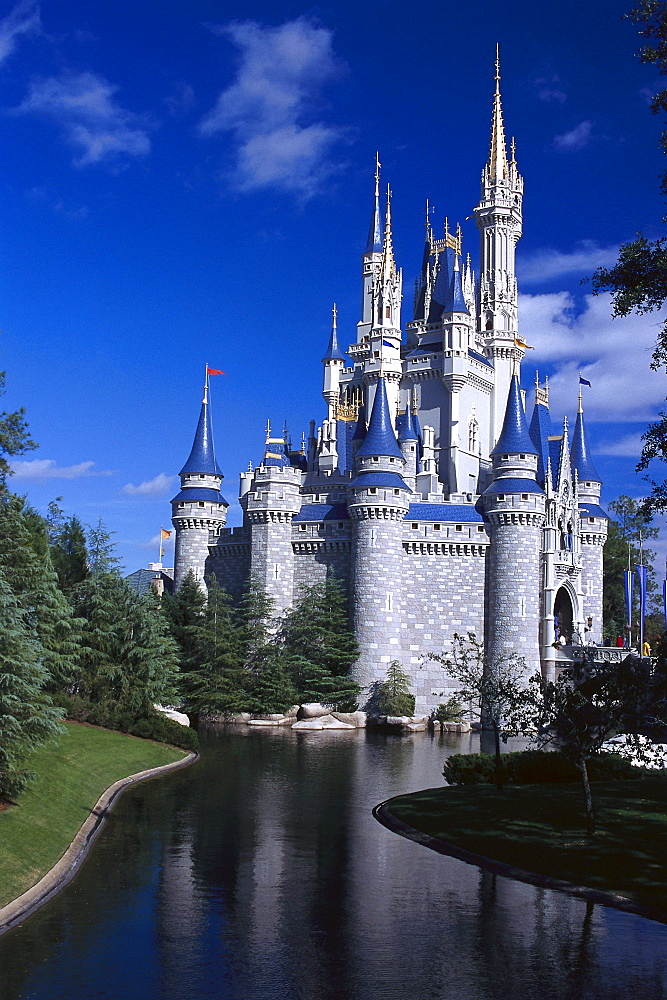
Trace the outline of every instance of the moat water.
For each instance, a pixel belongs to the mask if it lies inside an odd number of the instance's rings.
[[[617,1000],[622,997],[656,1000],[667,997],[667,926],[495,876],[402,839],[373,820],[371,806],[395,794],[442,784],[442,764],[448,753],[477,749],[477,737],[417,734],[404,739],[365,731],[313,733],[215,726],[203,735],[201,763],[125,792],[76,879],[54,900],[0,940],[0,999],[10,1000],[413,1000],[429,998],[539,1000]]]

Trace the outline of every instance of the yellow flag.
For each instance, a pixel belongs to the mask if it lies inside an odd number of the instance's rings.
[[[514,337],[514,345],[526,349],[535,349],[533,346],[529,345],[517,337]]]
[[[161,531],[160,535],[161,539],[166,539],[170,537],[172,532],[164,529],[161,529]]]

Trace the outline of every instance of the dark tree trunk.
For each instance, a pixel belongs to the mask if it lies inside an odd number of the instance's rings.
[[[578,767],[581,771],[585,805],[586,809],[587,831],[587,836],[592,837],[595,833],[595,820],[592,797],[587,767],[587,763],[586,758],[581,757],[578,763]]]

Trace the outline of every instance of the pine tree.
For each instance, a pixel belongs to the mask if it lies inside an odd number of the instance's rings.
[[[7,800],[21,791],[33,775],[24,765],[25,759],[30,752],[63,731],[60,725],[62,710],[54,707],[44,689],[49,676],[41,660],[41,645],[34,631],[26,621],[26,614],[0,572],[0,798]]]
[[[242,645],[235,623],[230,598],[212,577],[208,582],[208,594],[203,621],[192,628],[195,636],[193,666],[182,678],[182,687],[186,709],[197,715],[231,715],[244,710],[247,698],[247,686],[248,676],[243,664]]]
[[[414,713],[415,703],[415,697],[410,690],[410,679],[398,660],[393,660],[387,670],[386,680],[378,686],[375,699],[375,707],[379,714],[389,716],[407,716],[411,717]]]
[[[291,676],[300,702],[317,701],[346,711],[355,710],[360,687],[349,676],[350,669],[358,656],[359,649],[350,627],[344,591],[337,580],[331,578],[305,589],[297,602],[284,618],[277,637],[282,657]]]
[[[299,702],[298,693],[293,681],[290,664],[280,656],[278,646],[263,646],[264,654],[262,660],[256,660],[251,671],[245,705],[247,711],[256,714],[281,714]]]
[[[69,596],[77,586],[87,579],[90,574],[88,562],[88,552],[84,527],[81,521],[75,516],[71,516],[64,521],[57,532],[52,532],[54,539],[51,545],[51,555],[59,586],[63,593]]]
[[[45,522],[35,510],[26,506],[24,498],[5,493],[0,503],[0,565],[5,579],[26,616],[26,620],[41,644],[41,659],[49,677],[48,684],[49,690],[63,690],[71,683],[78,655],[78,624],[67,600],[59,590],[50,557]]]
[[[25,411],[23,407],[18,410],[10,413],[4,411],[0,413],[0,485],[4,486],[7,476],[11,474],[11,469],[6,457],[22,454],[37,447],[36,443],[31,439],[25,418]],[[0,372],[0,396],[5,394],[5,372]]]
[[[236,617],[242,652],[246,666],[251,666],[253,660],[268,642],[270,629],[274,623],[274,610],[275,602],[267,593],[266,589],[258,579],[251,577],[248,582],[244,593],[238,605]]]
[[[206,596],[191,569],[185,577],[178,590],[174,594],[164,593],[161,602],[162,611],[169,625],[171,634],[179,649],[179,660],[181,673],[185,673],[196,666],[197,632],[203,622]]]
[[[627,620],[624,586],[624,573],[628,568],[628,561],[632,572],[639,558],[641,536],[644,559],[647,569],[647,585],[650,608],[656,609],[658,594],[653,564],[655,553],[644,545],[645,541],[658,538],[658,530],[652,523],[652,515],[644,513],[640,502],[624,495],[608,504],[612,517],[609,523],[608,534],[603,553],[604,590],[603,607],[603,619],[606,632],[614,639],[616,635],[623,635]]]

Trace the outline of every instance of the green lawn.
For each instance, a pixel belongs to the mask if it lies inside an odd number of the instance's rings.
[[[38,881],[62,855],[104,790],[119,779],[140,771],[182,759],[187,753],[175,748],[111,731],[68,722],[67,735],[33,753],[27,765],[40,775],[17,800],[18,804],[0,812],[0,906],[4,905]]]
[[[590,841],[585,835],[585,819],[581,786],[569,784],[507,786],[502,792],[485,785],[437,788],[395,798],[390,803],[390,813],[411,826],[456,846],[526,870],[611,892],[667,910],[667,777],[658,775],[639,780],[595,782],[592,786],[598,831]]]

